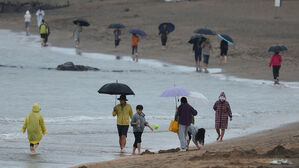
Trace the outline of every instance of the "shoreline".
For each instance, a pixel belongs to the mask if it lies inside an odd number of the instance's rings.
[[[225,65],[218,65],[219,59],[219,38],[215,37],[211,37],[214,52],[210,58],[210,68],[220,68],[224,70],[221,74],[226,74],[240,78],[264,80],[272,80],[272,70],[267,66],[271,56],[271,54],[267,52],[267,48],[274,43],[284,43],[290,50],[282,54],[283,60],[281,71],[281,81],[298,82],[299,61],[296,57],[299,50],[296,46],[299,42],[295,37],[298,24],[294,23],[295,16],[299,12],[292,6],[299,5],[299,2],[286,2],[281,9],[281,20],[274,20],[269,13],[265,13],[265,9],[270,10],[273,8],[268,1],[260,2],[257,0],[242,2],[235,0],[228,0],[235,5],[231,6],[224,2],[217,0],[209,0],[172,3],[143,0],[134,0],[124,3],[119,0],[111,2],[107,1],[95,2],[86,0],[86,3],[82,4],[74,1],[68,8],[64,8],[51,10],[46,10],[46,21],[48,22],[52,32],[49,38],[49,42],[54,46],[61,47],[73,48],[74,46],[72,35],[73,24],[70,22],[77,17],[84,17],[91,22],[91,26],[83,28],[80,47],[83,51],[109,54],[116,55],[130,55],[130,34],[126,31],[131,27],[139,27],[147,32],[148,36],[141,39],[140,48],[140,58],[156,59],[161,61],[179,65],[185,65],[194,67],[194,55],[191,50],[192,46],[187,43],[194,29],[202,26],[230,34],[236,43],[235,45],[229,47],[228,63]],[[8,29],[19,32],[24,30],[24,26],[23,13],[1,13],[0,18],[1,23],[0,29]],[[169,35],[167,50],[161,50],[160,38],[157,34],[156,24],[166,20],[171,21],[176,24],[176,30]],[[114,44],[112,30],[106,27],[113,22],[121,21],[126,23],[127,28],[123,30],[122,39],[118,51],[114,51]],[[259,26],[261,21],[278,26],[285,31],[281,37],[276,35],[277,29],[272,26],[269,27],[265,25]],[[37,35],[35,14],[33,12],[30,27],[32,33]],[[187,22],[186,17],[195,20],[194,13],[198,13],[198,18],[204,23],[196,24]],[[211,11],[225,11],[224,15],[219,18],[218,14]],[[295,15],[289,15],[284,11],[292,11]],[[256,15],[251,12],[252,8],[256,10]],[[241,15],[233,20],[232,17],[236,15]],[[153,7],[157,13],[153,14]],[[247,11],[251,15],[244,15]],[[196,9],[197,4],[201,10]],[[115,13],[110,13],[112,8]],[[223,19],[226,22],[224,27]],[[90,14],[91,10],[95,14]],[[131,10],[123,11],[128,8]]]
[[[215,141],[214,143],[208,144],[203,147],[199,151],[194,148],[186,152],[177,152],[159,153],[155,152],[154,154],[150,153],[147,154],[121,157],[108,161],[84,163],[70,167],[71,168],[100,168],[124,166],[128,168],[139,167],[149,168],[162,167],[170,168],[171,167],[193,167],[206,168],[210,166],[224,168],[228,167],[232,168],[239,167],[244,167],[252,166],[256,168],[260,166],[267,168],[273,167],[269,163],[274,160],[285,159],[290,161],[293,163],[289,167],[299,166],[299,147],[298,149],[299,141],[299,129],[298,131],[299,121],[295,122],[282,125],[276,128],[262,131],[244,136],[234,138],[225,140],[222,142]],[[154,164],[146,164],[149,162]],[[184,166],[184,161],[187,165]]]

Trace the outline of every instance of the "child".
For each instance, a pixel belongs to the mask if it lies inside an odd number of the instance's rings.
[[[198,144],[199,141],[199,144],[204,145],[205,134],[205,130],[206,129],[202,128],[199,129],[191,124],[188,128],[188,133],[189,137],[188,135],[187,146],[187,150],[189,147],[189,145],[191,138],[193,142],[196,146],[199,151],[200,149],[200,148]]]
[[[141,137],[145,126],[149,127],[151,130],[152,132],[153,130],[153,129],[148,123],[145,119],[145,114],[141,111],[143,110],[143,106],[141,105],[137,105],[136,108],[136,112],[133,116],[131,122],[132,127],[133,125],[133,132],[135,137],[135,141],[133,146],[133,150],[132,154],[135,155],[136,148],[138,148],[138,154],[140,154],[141,144]]]
[[[138,48],[139,36],[138,38],[137,34],[132,34],[132,55],[133,61],[137,60],[135,61],[138,62]],[[135,53],[135,57],[134,55]]]
[[[278,78],[279,76],[279,72],[281,64],[280,63],[282,62],[282,58],[279,54],[279,52],[275,52],[275,53],[272,57],[270,61],[269,66],[270,68],[272,65],[273,70],[274,84],[279,84],[279,80]]]
[[[36,103],[34,103],[32,110],[27,116],[24,122],[24,124],[22,128],[22,131],[24,134],[27,128],[27,133],[28,139],[30,143],[30,151],[33,153],[35,153],[40,141],[42,138],[42,134],[46,134],[47,132],[43,116],[40,113],[40,108],[38,104]]]

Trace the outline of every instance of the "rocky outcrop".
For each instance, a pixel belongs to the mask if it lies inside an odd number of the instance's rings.
[[[70,4],[69,0],[0,0],[0,13],[9,12],[23,12],[27,10],[34,11],[35,11],[39,8],[44,9],[52,9],[59,8],[68,7]]]
[[[76,65],[72,62],[67,62],[63,64],[57,66],[56,70],[67,71],[99,71],[100,69],[88,66],[80,65]]]

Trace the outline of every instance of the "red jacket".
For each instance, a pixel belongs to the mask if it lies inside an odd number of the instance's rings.
[[[278,54],[274,54],[271,59],[269,63],[270,68],[272,66],[279,66],[282,64],[280,64],[282,61],[282,57]]]

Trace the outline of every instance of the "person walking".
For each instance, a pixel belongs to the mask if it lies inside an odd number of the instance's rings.
[[[141,105],[137,105],[136,108],[136,112],[133,116],[132,120],[131,121],[131,126],[133,126],[133,131],[135,139],[135,141],[133,145],[133,149],[132,154],[134,155],[136,154],[135,152],[137,148],[138,150],[138,154],[141,154],[141,137],[144,130],[145,126],[149,127],[152,132],[153,130],[153,129],[146,120],[145,118],[145,114],[143,112],[143,106]]]
[[[202,38],[197,40],[193,43],[193,50],[195,58],[196,70],[196,72],[202,72],[202,69],[200,65],[202,58],[202,51],[201,44],[202,44],[204,40]]]
[[[281,66],[282,58],[280,54],[279,56],[279,52],[275,52],[275,53],[271,58],[271,59],[269,63],[269,67],[273,66],[272,67],[273,71],[274,84],[279,84],[279,71]]]
[[[80,44],[80,34],[82,31],[82,27],[80,23],[81,22],[77,22],[77,23],[74,28],[73,32],[73,36],[75,43],[75,48],[78,48]]]
[[[167,36],[169,33],[168,29],[167,28],[167,24],[163,24],[163,27],[160,29],[159,34],[161,37],[162,49],[166,49],[167,37]]]
[[[29,11],[30,10],[27,10],[24,16],[25,22],[24,20],[25,24],[26,34],[28,36],[30,31],[29,27],[30,28],[31,15]]]
[[[48,25],[45,21],[44,19],[43,19],[41,24],[39,28],[39,30],[41,38],[41,43],[42,47],[48,46],[47,45],[48,39],[49,33],[50,35],[50,30]]]
[[[38,29],[42,23],[42,21],[44,18],[45,14],[44,10],[43,10],[39,8],[36,13],[37,19],[37,23]]]
[[[220,66],[222,63],[226,64],[227,62],[227,58],[228,46],[228,42],[224,40],[221,40],[220,45]],[[224,59],[224,63],[223,61]]]
[[[139,39],[138,35],[133,33],[132,36],[132,57],[133,61],[139,62],[138,61],[138,45]]]
[[[186,151],[187,147],[187,140],[186,138],[188,134],[188,129],[192,122],[192,117],[197,115],[197,111],[190,105],[188,104],[187,99],[186,97],[182,97],[181,100],[181,104],[177,109],[178,118],[179,126],[179,130],[178,134],[180,142],[180,147],[182,152]]]
[[[208,38],[202,43],[202,47],[203,59],[205,60],[203,60],[205,73],[206,73],[210,72],[207,70],[209,62],[209,58],[212,53],[213,49],[212,51],[212,46],[209,39]]]
[[[121,151],[119,151],[123,154],[126,143],[127,134],[130,122],[130,117],[132,120],[133,113],[131,105],[126,103],[127,100],[125,95],[121,95],[118,99],[120,102],[120,104],[116,105],[113,109],[112,115],[115,116],[117,116],[117,126],[119,137],[119,143]]]
[[[213,107],[213,108],[215,112],[215,128],[218,135],[217,140],[218,142],[219,138],[221,142],[225,133],[225,129],[227,129],[228,125],[228,117],[230,117],[230,121],[232,121],[232,114],[230,106],[227,100],[224,92],[222,92],[219,97],[219,98],[215,103]],[[220,131],[221,128],[221,133]]]
[[[114,33],[115,47],[116,49],[119,45],[120,41],[121,30],[118,28],[114,30],[113,33]]]
[[[36,148],[38,147],[43,135],[47,134],[46,126],[44,120],[43,116],[44,115],[40,114],[40,108],[38,104],[39,103],[34,103],[32,110],[27,116],[25,120],[22,128],[22,132],[25,133],[27,129],[27,135],[30,145],[30,150],[33,154],[34,153],[36,152]]]

